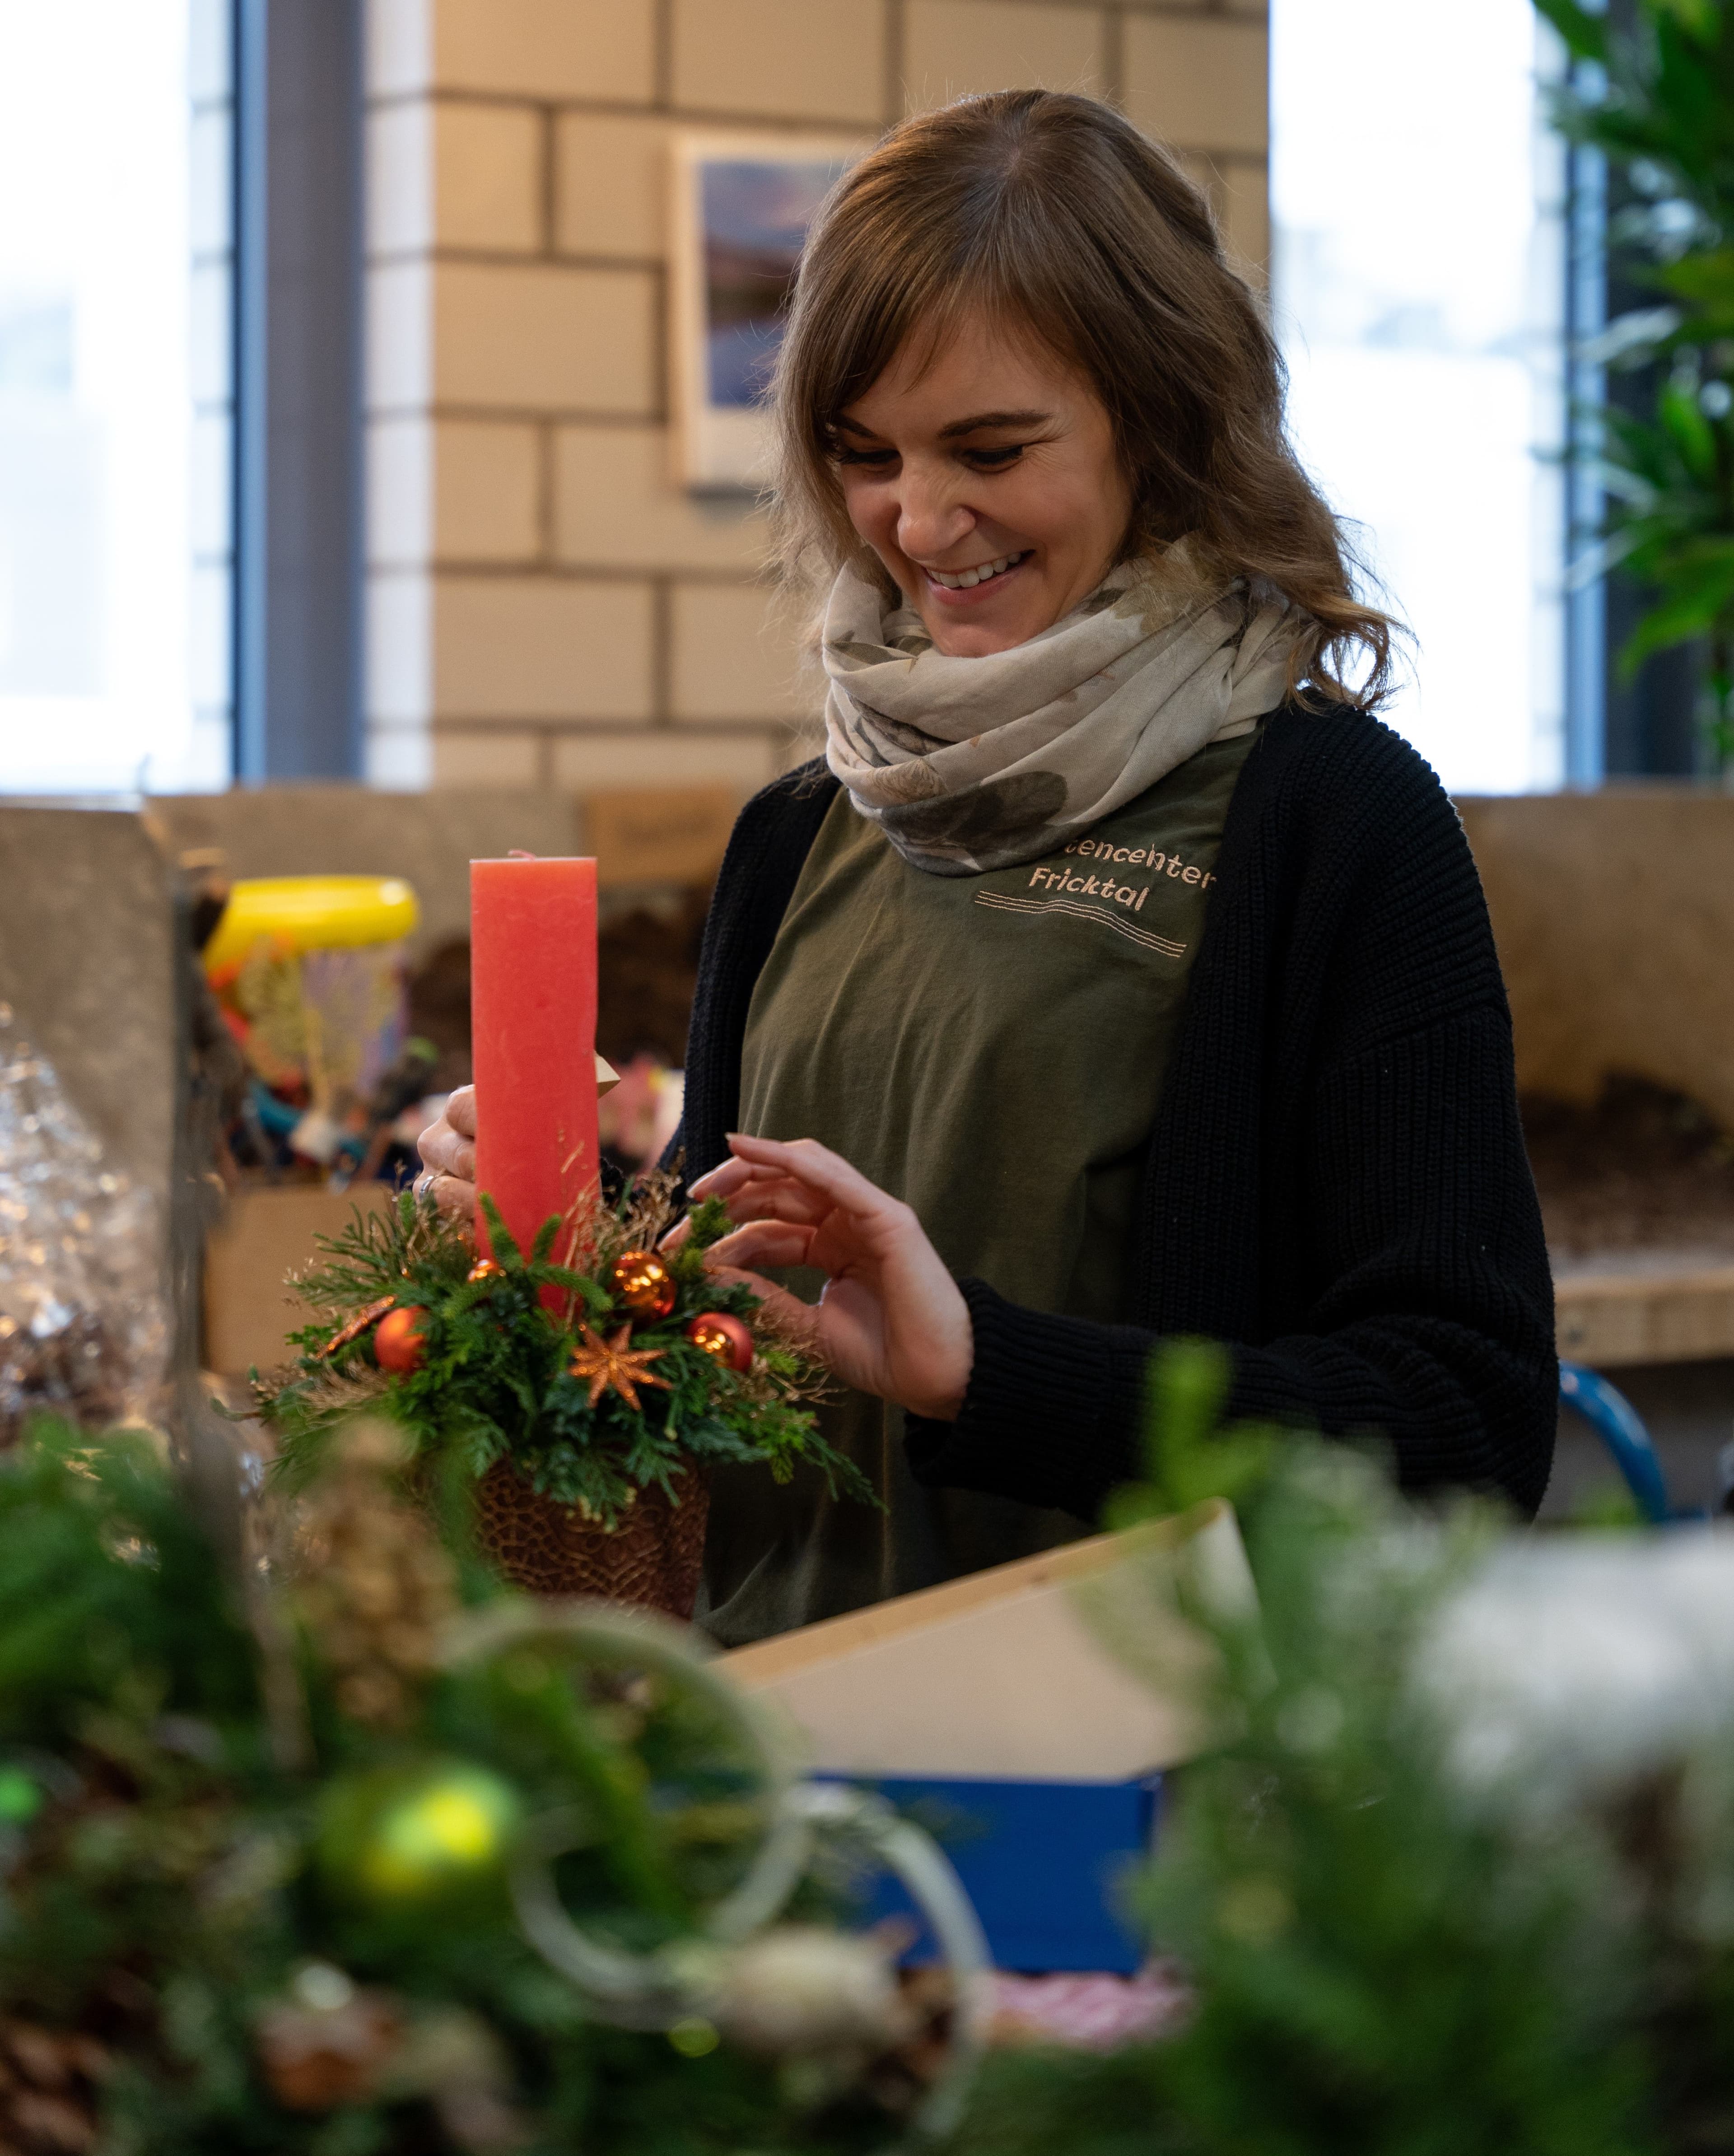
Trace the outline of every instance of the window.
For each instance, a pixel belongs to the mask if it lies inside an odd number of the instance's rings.
[[[1547,131],[1536,80],[1543,39],[1531,0],[1464,0],[1427,8],[1383,0],[1272,0],[1272,115],[1276,326],[1291,370],[1291,424],[1301,457],[1337,511],[1359,525],[1362,556],[1414,636],[1405,685],[1387,713],[1456,792],[1511,792],[1559,785],[1565,773],[1564,485],[1557,454],[1562,431],[1563,151]]]
[[[227,7],[213,0],[0,0],[0,791],[23,793],[213,788],[228,782],[229,326]]]

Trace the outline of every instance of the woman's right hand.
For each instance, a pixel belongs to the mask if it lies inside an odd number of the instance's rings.
[[[420,1194],[432,1195],[444,1210],[469,1214],[475,1209],[476,1109],[475,1086],[464,1086],[451,1092],[440,1118],[423,1131],[417,1142],[424,1168],[415,1186]]]

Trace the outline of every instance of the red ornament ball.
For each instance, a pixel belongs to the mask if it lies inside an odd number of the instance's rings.
[[[409,1375],[418,1369],[426,1357],[427,1340],[420,1327],[428,1313],[416,1305],[393,1308],[381,1321],[373,1336],[376,1358],[380,1368],[397,1375]]]
[[[652,1252],[628,1250],[613,1260],[609,1274],[610,1286],[616,1302],[634,1317],[654,1319],[666,1317],[674,1308],[677,1292],[675,1284],[663,1260]]]
[[[688,1339],[729,1368],[742,1374],[752,1369],[755,1349],[750,1329],[741,1319],[726,1312],[709,1312],[696,1316],[685,1328]]]

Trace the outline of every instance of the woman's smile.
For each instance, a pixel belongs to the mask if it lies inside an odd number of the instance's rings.
[[[991,561],[955,572],[923,566],[922,572],[936,603],[960,612],[972,610],[1002,596],[1015,572],[1031,559],[1033,550],[1026,548],[1010,552]]]

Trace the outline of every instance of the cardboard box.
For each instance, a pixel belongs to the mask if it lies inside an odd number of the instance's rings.
[[[204,1367],[219,1376],[240,1376],[254,1364],[263,1369],[286,1360],[286,1333],[306,1322],[308,1314],[290,1291],[287,1276],[309,1267],[318,1257],[317,1236],[335,1236],[347,1224],[357,1206],[377,1211],[393,1202],[396,1192],[375,1180],[337,1193],[316,1184],[247,1185],[231,1195],[221,1226],[207,1239],[204,1270]],[[593,1057],[598,1100],[619,1082],[618,1075],[598,1052]]]
[[[1208,1650],[1162,1595],[1178,1566],[1197,1573],[1203,1590],[1249,1604],[1252,1587],[1230,1508],[1219,1502],[1122,1535],[1093,1537],[725,1654],[719,1666],[734,1681],[774,1704],[798,1728],[814,1768],[838,1774],[1126,1780],[1191,1757],[1204,1739],[1186,1680]],[[1102,1624],[1161,1646],[1162,1663],[1136,1672],[1102,1643]]]
[[[882,1778],[869,1784],[939,1840],[980,1917],[996,1968],[1021,1973],[1089,1972],[1131,1975],[1145,1959],[1142,1944],[1121,1911],[1125,1876],[1155,1845],[1164,1779],[1159,1774],[1119,1782]],[[862,1915],[865,1922],[919,1918],[901,1882],[884,1874],[875,1881]],[[916,1964],[936,1958],[936,1943],[923,1928],[902,1958]]]
[[[819,1774],[873,1786],[938,1834],[975,1905],[998,1966],[1020,1970],[1132,1971],[1141,1948],[1117,1914],[1116,1879],[1152,1845],[1163,1771],[1193,1755],[1209,1737],[1194,1695],[1213,1649],[1184,1618],[1174,1592],[1181,1578],[1220,1608],[1251,1609],[1253,1587],[1230,1508],[1219,1501],[1121,1535],[1095,1537],[724,1655],[721,1669],[781,1713]],[[880,1881],[868,1905],[872,1917],[908,1910],[900,1888]]]
[[[583,798],[585,838],[597,860],[599,885],[604,889],[644,883],[707,884],[719,867],[740,807],[740,793],[729,786],[669,787],[593,793]]]
[[[223,1224],[208,1238],[204,1269],[204,1367],[222,1376],[244,1376],[251,1365],[265,1369],[286,1360],[286,1333],[306,1322],[308,1314],[287,1286],[288,1274],[308,1267],[317,1258],[316,1235],[336,1235],[348,1222],[357,1204],[376,1209],[389,1203],[392,1194],[383,1183],[372,1183],[338,1194],[319,1185],[249,1186],[232,1196]]]

